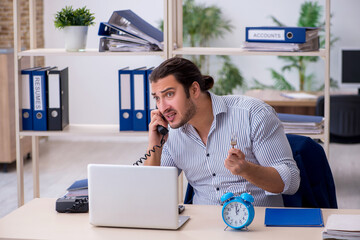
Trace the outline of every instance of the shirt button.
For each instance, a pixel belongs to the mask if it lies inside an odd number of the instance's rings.
[[[212,176],[216,176],[216,173],[213,173]]]
[[[208,157],[211,155],[208,153],[205,155]]]
[[[221,189],[217,188],[215,189],[218,191]]]

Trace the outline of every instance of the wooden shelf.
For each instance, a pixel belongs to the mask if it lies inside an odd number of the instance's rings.
[[[122,56],[120,55],[129,56],[161,56],[165,57],[165,53],[163,51],[141,52],[99,52],[98,49],[86,49],[85,51],[77,52],[69,52],[64,49],[58,48],[52,48],[48,49],[42,48],[35,48],[37,49],[33,49],[19,52],[18,55],[21,56]]]
[[[175,55],[241,55],[252,56],[256,55],[267,56],[314,56],[325,57],[326,53],[327,52],[323,49],[318,50],[320,51],[302,52],[273,52],[265,51],[267,52],[259,51],[251,51],[245,50],[241,48],[225,48],[205,47],[185,47],[181,48],[178,48],[172,52]]]
[[[127,136],[148,136],[148,132],[140,131],[142,132],[134,131],[119,131],[119,125],[81,125],[71,124],[66,127],[63,131],[22,131],[18,134],[21,136],[106,136],[115,136],[113,137],[120,136],[122,137]]]
[[[295,135],[299,135],[309,137],[313,139],[319,139],[321,140],[325,138],[325,135],[323,134],[293,134]]]

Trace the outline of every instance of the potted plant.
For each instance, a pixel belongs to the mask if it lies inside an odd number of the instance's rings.
[[[79,8],[74,10],[72,6],[67,6],[60,11],[56,13],[54,23],[56,28],[60,29],[64,29],[65,37],[65,49],[68,51],[84,51],[86,47],[87,34],[88,30],[88,26],[95,24],[94,19],[94,13],[90,13],[90,10],[85,7]]]

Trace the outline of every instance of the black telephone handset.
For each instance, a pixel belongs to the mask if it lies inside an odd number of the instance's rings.
[[[168,133],[168,129],[161,125],[157,125],[157,131],[164,136]]]
[[[146,154],[133,164],[133,165],[137,165],[137,166],[144,161],[149,157],[151,156],[151,152],[155,152],[155,148],[157,147],[157,148],[161,149],[163,145],[165,142],[165,137],[168,133],[169,132],[167,128],[161,125],[157,125],[157,130],[162,136],[160,143],[160,145],[156,145],[151,149]]]

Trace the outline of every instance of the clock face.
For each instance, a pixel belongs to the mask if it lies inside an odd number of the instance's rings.
[[[243,204],[239,202],[233,201],[228,203],[225,207],[223,211],[223,218],[226,223],[230,226],[235,227],[240,227],[244,225],[247,221],[249,217],[249,213],[247,208],[246,208],[244,204]]]

